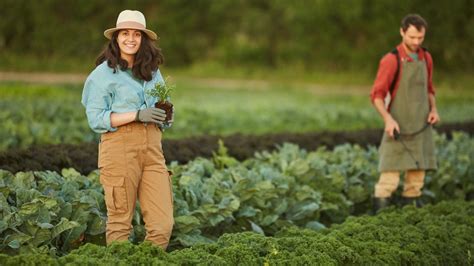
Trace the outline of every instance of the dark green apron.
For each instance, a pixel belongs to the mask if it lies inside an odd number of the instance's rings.
[[[428,127],[419,133],[413,136],[403,136],[403,134],[411,134],[420,130],[426,125],[429,112],[429,102],[427,86],[428,77],[426,65],[425,61],[419,61],[409,62],[404,59],[401,63],[401,76],[398,89],[391,105],[390,113],[395,120],[399,124],[401,135],[401,140],[395,140],[389,136],[384,132],[379,151],[380,156],[379,165],[379,171],[384,172],[389,171],[420,170],[436,169],[437,167],[433,137],[432,126]]]

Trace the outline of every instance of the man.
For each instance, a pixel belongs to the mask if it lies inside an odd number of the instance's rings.
[[[384,120],[385,127],[379,151],[379,170],[381,174],[375,188],[374,207],[376,211],[389,205],[392,194],[398,187],[401,172],[405,170],[404,185],[402,196],[405,204],[416,204],[417,208],[422,205],[420,198],[426,170],[437,168],[432,133],[432,125],[440,121],[435,102],[435,91],[432,83],[433,63],[431,55],[421,45],[424,39],[427,28],[427,23],[422,17],[416,14],[408,14],[402,21],[400,31],[402,42],[391,52],[387,54],[381,59],[376,79],[371,92],[371,99],[374,106]]]

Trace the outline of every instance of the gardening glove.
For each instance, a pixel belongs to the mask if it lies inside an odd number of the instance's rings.
[[[158,108],[152,107],[141,110],[138,110],[137,115],[136,113],[135,121],[145,122],[147,123],[151,122],[156,123],[162,125],[165,120],[166,116],[166,114],[164,110]]]

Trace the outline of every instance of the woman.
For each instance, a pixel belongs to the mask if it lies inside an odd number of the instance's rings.
[[[169,241],[173,225],[173,208],[171,179],[165,163],[161,143],[162,131],[166,115],[164,110],[153,107],[157,99],[144,93],[159,83],[164,82],[158,68],[163,62],[162,51],[153,44],[159,37],[152,31],[147,29],[144,15],[138,11],[124,10],[118,16],[116,27],[105,31],[104,36],[110,41],[96,61],[96,66],[85,82],[82,99],[82,103],[85,107],[89,124],[93,131],[101,134],[98,164],[100,171],[100,181],[104,188],[108,219],[106,229],[107,245],[114,241],[127,241],[132,228],[131,224],[137,198],[139,200],[147,234],[145,239],[166,249]]]

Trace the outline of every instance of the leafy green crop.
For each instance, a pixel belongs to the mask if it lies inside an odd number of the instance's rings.
[[[341,145],[330,151],[323,148],[310,152],[303,150],[292,144],[282,145],[277,151],[257,153],[254,158],[239,162],[228,155],[222,143],[212,159],[199,158],[184,165],[171,164],[170,168],[174,171],[173,183],[175,224],[170,245],[171,249],[203,243],[211,243],[224,233],[251,231],[270,236],[291,225],[320,231],[334,223],[341,223],[351,215],[367,214],[371,208],[371,199],[374,183],[378,180],[376,148],[364,149],[356,145]],[[39,250],[63,253],[86,242],[103,242],[106,214],[102,191],[96,171],[85,177],[71,169],[64,169],[60,175],[53,172],[20,172],[15,175],[5,171],[0,172],[0,206],[5,206],[0,211],[0,250],[6,254]],[[428,173],[423,195],[425,201],[433,203],[448,199],[467,199],[474,194],[473,182],[474,170],[470,158],[474,158],[474,139],[465,134],[453,134],[453,141],[448,141],[444,136],[437,136],[439,171]],[[131,239],[135,244],[143,240],[145,231],[138,207],[133,220],[134,229]]]
[[[81,176],[72,169],[64,169],[61,176],[54,172],[20,172],[15,175],[5,171],[0,170],[0,251],[10,254],[34,252],[49,252],[62,254],[80,245],[90,237],[100,235],[105,232],[105,207],[102,189],[98,181],[97,174],[92,174],[87,177]]]
[[[343,222],[348,216],[368,213],[371,209],[371,196],[379,174],[377,170],[377,150],[373,147],[366,150],[356,145],[339,145],[332,152],[322,148],[312,152],[303,151],[293,144],[285,144],[277,151],[256,153],[255,158],[240,163],[227,155],[223,146],[212,160],[198,159],[181,166],[172,163],[171,167],[175,174],[174,179],[175,207],[176,226],[173,240],[184,246],[208,242],[225,232],[239,232],[243,230],[250,230],[271,235],[285,227],[293,225],[320,230],[333,223]],[[471,197],[474,193],[473,181],[474,169],[472,162],[467,158],[474,158],[474,140],[464,133],[453,134],[453,141],[448,141],[442,136],[436,137],[440,170],[436,172],[428,172],[423,194],[425,202],[438,202],[445,199],[463,199]]]
[[[147,243],[136,245],[128,243],[115,243],[107,247],[87,244],[65,256],[57,258],[46,255],[24,255],[11,257],[0,254],[0,265],[15,265],[26,262],[30,265],[63,265],[67,264],[108,265],[190,265],[202,264],[223,265],[351,265],[371,265],[375,264],[392,265],[472,265],[474,248],[474,202],[453,201],[417,209],[412,206],[408,206],[402,209],[387,209],[375,216],[350,217],[343,223],[321,231],[291,227],[284,228],[273,237],[269,237],[253,232],[225,234],[212,244],[201,244],[167,253],[160,248]]]

